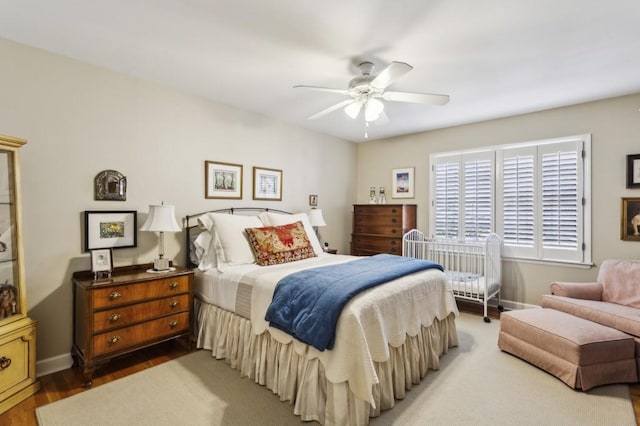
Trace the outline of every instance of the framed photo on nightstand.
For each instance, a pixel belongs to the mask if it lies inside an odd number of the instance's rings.
[[[96,278],[100,275],[104,273],[110,275],[113,269],[112,252],[111,247],[106,249],[101,249],[91,250],[91,270]]]

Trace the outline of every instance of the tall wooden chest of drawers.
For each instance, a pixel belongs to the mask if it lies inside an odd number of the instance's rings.
[[[74,364],[81,366],[85,381],[85,386],[91,386],[93,373],[98,366],[107,362],[112,358],[130,352],[164,341],[185,336],[190,344],[193,333],[193,271],[179,267],[172,271],[164,273],[146,272],[153,265],[138,265],[128,267],[116,268],[110,278],[101,280],[94,280],[90,270],[73,273],[75,310],[74,319],[74,343],[72,349]]]
[[[408,231],[416,227],[416,205],[402,204],[355,204],[353,208],[353,225],[351,245],[351,255],[370,255],[382,253],[402,255],[402,236]]]

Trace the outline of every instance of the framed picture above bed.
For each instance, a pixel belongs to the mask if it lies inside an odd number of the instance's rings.
[[[226,163],[211,161],[205,161],[205,198],[210,199],[242,199],[242,188],[243,166],[239,164]]]
[[[263,200],[282,201],[282,192],[283,174],[282,170],[273,169],[258,167],[253,167],[253,200]]]
[[[128,248],[137,246],[137,211],[84,211],[85,223],[85,251],[107,248]]]

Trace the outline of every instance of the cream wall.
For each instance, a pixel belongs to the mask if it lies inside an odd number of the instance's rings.
[[[21,150],[22,170],[24,238],[29,315],[38,322],[37,344],[39,361],[59,356],[66,362],[72,343],[72,272],[90,268],[89,255],[83,252],[82,215],[84,210],[138,210],[138,227],[145,221],[148,205],[162,202],[175,205],[178,218],[196,212],[233,206],[263,206],[293,211],[307,211],[309,194],[317,194],[328,226],[321,229],[321,237],[343,253],[347,253],[351,225],[350,206],[354,199],[356,150],[355,144],[314,133],[144,81],[0,39],[0,133],[27,139],[29,143]],[[205,159],[244,164],[243,200],[209,200],[204,198],[204,163]],[[283,202],[251,201],[253,165],[283,170]],[[116,169],[128,178],[127,201],[93,201],[93,178],[104,169]],[[140,231],[137,248],[114,250],[115,266],[151,262],[156,254],[157,235]],[[184,265],[183,233],[165,235],[166,256]],[[327,172],[326,164],[332,164],[331,173]]]
[[[621,197],[640,197],[640,190],[626,189],[626,155],[640,153],[640,94],[628,96],[507,118],[460,126],[358,145],[357,154],[357,201],[368,203],[368,191],[371,186],[391,188],[391,170],[395,168],[415,167],[416,200],[404,200],[418,204],[418,228],[428,233],[429,219],[429,155],[433,153],[486,146],[512,143],[588,133],[592,134],[592,256],[596,267],[606,258],[640,258],[640,242],[620,241],[620,221]],[[598,268],[582,269],[574,267],[520,262],[505,262],[503,268],[503,298],[516,303],[537,304],[541,295],[547,293],[550,281],[595,280]]]

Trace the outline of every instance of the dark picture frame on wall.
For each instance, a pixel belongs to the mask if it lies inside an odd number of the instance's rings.
[[[632,155],[627,155],[627,188],[640,188],[640,154],[634,154]]]
[[[115,249],[137,247],[137,211],[133,210],[125,211],[84,211],[85,235],[85,251],[108,248]]]
[[[628,241],[640,241],[640,197],[636,198],[622,198],[621,213],[621,239]]]

